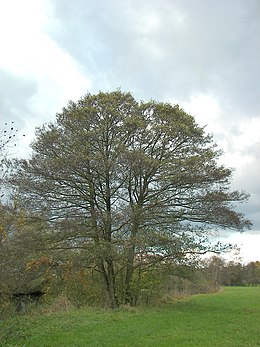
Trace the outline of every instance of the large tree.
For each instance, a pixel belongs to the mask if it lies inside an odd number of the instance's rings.
[[[88,94],[77,102],[70,102],[56,118],[56,122],[42,126],[36,133],[36,139],[32,145],[33,153],[30,159],[15,162],[16,171],[11,181],[22,198],[24,208],[36,217],[47,219],[52,231],[51,249],[75,249],[75,254],[83,254],[88,265],[101,274],[107,292],[110,305],[114,307],[123,302],[131,302],[131,285],[135,271],[161,261],[181,259],[190,254],[202,253],[215,248],[207,242],[207,236],[211,229],[228,228],[240,230],[250,226],[250,222],[241,214],[234,211],[234,203],[245,201],[249,197],[244,192],[230,191],[229,186],[232,171],[218,164],[218,159],[221,153],[216,147],[210,135],[205,134],[204,129],[198,126],[193,118],[176,105],[154,101],[137,103],[130,93],[117,91],[109,93]]]

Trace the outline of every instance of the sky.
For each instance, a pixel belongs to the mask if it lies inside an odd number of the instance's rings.
[[[252,195],[247,203],[238,207],[253,223],[253,229],[242,234],[234,231],[222,233],[220,237],[222,241],[236,243],[241,249],[242,262],[260,260],[260,132],[260,0],[254,0],[103,0],[0,0],[0,126],[6,122],[14,121],[15,126],[26,136],[19,139],[18,156],[26,155],[36,127],[55,120],[55,115],[71,100],[76,101],[87,92],[110,91],[119,88],[123,91],[130,91],[137,100],[153,100],[177,103],[188,113],[194,116],[198,124],[214,135],[214,140],[224,152],[220,162],[235,169],[232,180],[231,189],[248,191]]]

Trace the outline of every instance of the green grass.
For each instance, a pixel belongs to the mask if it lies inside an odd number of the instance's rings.
[[[129,346],[134,347],[143,346],[169,347],[173,346],[180,347],[200,346],[235,347],[260,346],[260,287],[230,287],[217,294],[205,295],[199,295],[157,307],[126,309],[112,311],[84,309],[38,316],[27,316],[10,319],[0,323],[0,346],[9,347],[13,346],[20,347],[71,347],[102,346],[106,347]]]

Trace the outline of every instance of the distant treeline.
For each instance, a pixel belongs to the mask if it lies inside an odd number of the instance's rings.
[[[260,284],[260,261],[250,262],[247,264],[243,264],[239,262],[233,261],[226,261],[220,257],[214,256],[207,261],[204,269],[206,274],[211,277],[214,285],[235,286],[242,286],[244,285],[255,286]]]

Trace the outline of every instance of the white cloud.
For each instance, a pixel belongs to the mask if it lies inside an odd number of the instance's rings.
[[[160,28],[161,24],[160,16],[157,13],[153,12],[152,13],[148,12],[148,14],[145,10],[145,12],[141,12],[137,18],[137,20],[135,26],[135,27],[139,34],[146,35],[152,35]]]
[[[223,239],[223,242],[235,244],[240,248],[240,251],[239,255],[244,263],[247,263],[251,261],[255,261],[260,259],[260,235],[243,233],[238,233],[231,235],[228,237]]]
[[[224,152],[221,162],[230,167],[236,167],[238,172],[246,169],[254,162],[257,150],[259,148],[260,138],[259,134],[260,124],[260,118],[254,117],[244,118],[239,115],[234,115],[235,111],[230,109],[227,105],[223,105],[222,107],[214,94],[201,94],[192,95],[189,101],[183,102],[182,104],[185,111],[193,115],[200,126],[206,126],[205,131],[209,133],[212,133],[218,145]]]
[[[34,113],[40,113],[41,117],[46,118],[46,114],[55,112],[67,102],[70,98],[78,98],[90,88],[91,82],[83,76],[80,65],[67,53],[62,50],[50,37],[47,32],[50,24],[55,26],[55,22],[52,16],[52,9],[50,1],[42,0],[37,1],[31,0],[22,1],[16,0],[0,2],[0,39],[1,47],[0,68],[22,78],[30,78],[35,80],[37,84],[37,92],[31,100],[31,106]]]
[[[43,29],[48,19],[49,9],[46,1],[37,1],[29,0],[23,1],[12,0],[8,1],[0,1],[0,37],[2,49],[1,54],[1,67],[12,71],[19,75],[26,75],[32,71],[37,65],[37,60],[34,59],[38,54],[38,49],[42,42],[44,36]]]
[[[201,127],[207,125],[207,132],[216,132],[217,129],[220,130],[222,126],[218,122],[218,118],[221,113],[221,109],[219,105],[218,101],[213,95],[209,94],[204,94],[200,93],[195,95],[191,95],[190,100],[182,103],[184,110],[189,113],[193,115]]]

